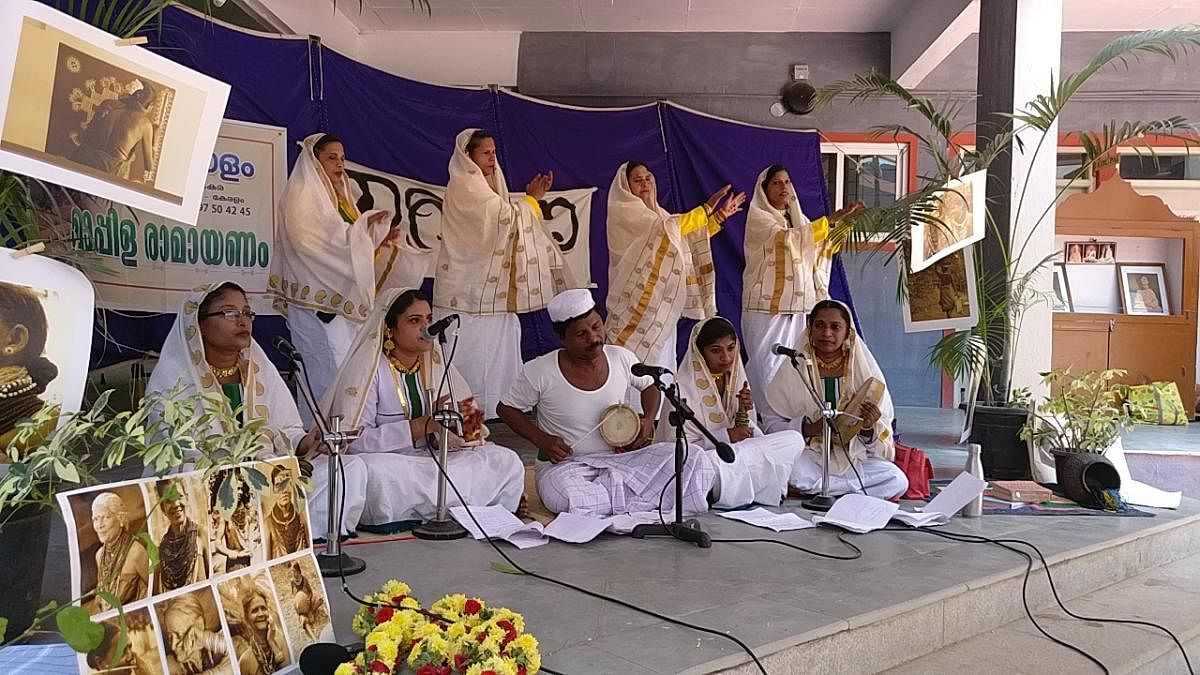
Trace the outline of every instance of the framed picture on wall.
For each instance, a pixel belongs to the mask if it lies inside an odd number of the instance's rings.
[[[1123,309],[1126,314],[1147,315],[1170,315],[1170,310],[1165,281],[1165,269],[1163,263],[1145,263],[1141,264],[1117,264],[1118,278]]]
[[[1065,264],[1061,263],[1057,263],[1053,265],[1052,303],[1052,311],[1057,312],[1074,312],[1071,296],[1069,284],[1066,274]]]
[[[911,236],[912,245],[910,269],[914,272],[920,272],[929,268],[936,263],[984,238],[986,226],[986,171],[978,171],[946,183],[938,193],[929,222],[913,221]]]
[[[1075,264],[1079,263],[1090,264],[1114,264],[1116,260],[1116,242],[1110,241],[1098,241],[1093,239],[1086,241],[1069,241],[1064,245],[1063,260],[1067,263]]]

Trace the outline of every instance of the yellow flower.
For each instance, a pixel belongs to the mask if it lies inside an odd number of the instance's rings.
[[[518,637],[510,644],[510,648],[515,647],[526,653],[535,652],[538,648],[538,643],[535,637],[529,634],[523,634]]]
[[[386,582],[382,587],[380,593],[388,600],[400,595],[408,596],[411,592],[411,588],[406,584],[398,580],[393,579]]]
[[[390,667],[394,665],[398,656],[398,643],[388,637],[379,630],[369,636],[366,644],[368,648],[375,646],[376,656]]]
[[[416,634],[419,637],[427,637],[440,635],[442,631],[437,625],[431,623],[427,623],[420,627]]]
[[[334,675],[355,675],[355,664],[352,662],[347,662],[339,665],[335,671]]]
[[[452,640],[458,640],[465,636],[467,632],[467,629],[465,625],[461,623],[452,623],[447,629],[446,633],[448,638]]]

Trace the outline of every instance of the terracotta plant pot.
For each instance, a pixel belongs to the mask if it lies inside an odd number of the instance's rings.
[[[1058,484],[1068,496],[1082,506],[1102,509],[1102,505],[1093,494],[1105,489],[1119,489],[1121,485],[1120,477],[1113,465],[1101,455],[1096,453],[1067,450],[1054,450]]]

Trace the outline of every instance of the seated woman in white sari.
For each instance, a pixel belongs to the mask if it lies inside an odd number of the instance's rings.
[[[856,334],[848,306],[834,300],[824,300],[817,303],[808,317],[807,326],[794,348],[804,359],[798,370],[788,365],[779,368],[767,388],[767,406],[762,412],[764,428],[770,433],[789,429],[799,431],[810,441],[807,447],[794,464],[789,484],[803,494],[820,491],[822,478],[822,406],[827,401],[851,416],[838,421],[838,425],[858,417],[862,431],[847,438],[834,432],[830,463],[830,494],[836,495],[864,491],[871,496],[887,499],[898,497],[907,491],[907,477],[894,462],[895,448],[892,432],[894,409],[881,369],[864,343]],[[873,377],[882,391],[876,404],[868,398],[855,407],[851,401],[860,390],[870,386]]]
[[[420,334],[432,321],[430,302],[420,291],[395,289],[382,293],[322,404],[330,415],[344,415],[344,427],[361,428],[361,434],[349,447],[350,456],[362,459],[369,469],[366,506],[361,520],[365,525],[393,527],[406,521],[426,520],[435,514],[439,468],[430,451],[430,435],[442,432],[430,413],[455,401],[464,418],[463,436],[451,436],[451,446],[459,448],[449,454],[446,471],[469,506],[500,505],[511,511],[518,511],[524,490],[524,466],[515,451],[485,441],[487,434],[481,407],[476,405],[471,389],[453,365],[446,367],[433,345]],[[462,505],[457,495],[451,490],[446,497],[450,506]],[[435,398],[443,390],[449,394]]]
[[[305,432],[294,399],[279,373],[252,336],[253,314],[243,289],[231,282],[215,282],[198,288],[185,299],[172,329],[166,340],[147,387],[147,393],[170,391],[183,382],[185,396],[198,391],[219,396],[229,407],[229,411],[241,422],[265,417],[269,429],[298,456],[312,459],[314,489],[307,497],[311,527],[317,537],[322,538],[327,528],[328,508],[328,463],[325,458],[315,459],[314,455],[324,452],[317,427]],[[353,533],[362,510],[366,481],[366,468],[362,462],[347,457],[344,463],[345,482],[345,509],[342,515],[342,534]],[[268,442],[260,459],[267,459],[274,455],[275,446]],[[211,433],[222,434],[222,428],[213,428]],[[189,463],[198,458],[184,458]]]
[[[728,185],[713,193],[706,202],[683,214],[672,215],[658,204],[655,178],[643,162],[623,163],[616,172],[608,195],[607,234],[609,253],[609,284],[606,321],[609,343],[632,351],[641,362],[671,368],[677,363],[676,343],[677,325],[681,317],[700,319],[715,315],[715,272],[709,238],[718,232],[725,220],[737,213],[745,200],[745,193],[732,194]]]
[[[751,392],[740,357],[738,340],[733,324],[723,317],[715,317],[696,324],[691,333],[688,352],[680,364],[677,376],[680,394],[696,414],[697,418],[718,440],[732,444],[736,461],[727,464],[717,457],[713,444],[690,422],[684,428],[687,440],[706,449],[718,473],[709,497],[717,508],[734,508],[752,503],[778,505],[786,494],[793,464],[805,445],[803,436],[795,430],[784,430],[765,436],[756,424]],[[656,441],[674,443],[675,429],[664,414],[657,427]]]

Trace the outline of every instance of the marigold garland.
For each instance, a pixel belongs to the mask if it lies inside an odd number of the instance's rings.
[[[482,600],[460,594],[446,595],[424,611],[406,583],[391,579],[377,592],[365,598],[375,606],[361,608],[352,621],[353,631],[364,639],[366,647],[354,660],[339,666],[335,675],[388,675],[406,673],[418,675],[532,675],[540,670],[540,654],[536,637],[524,633],[525,623],[522,616],[506,608],[491,608]]]

